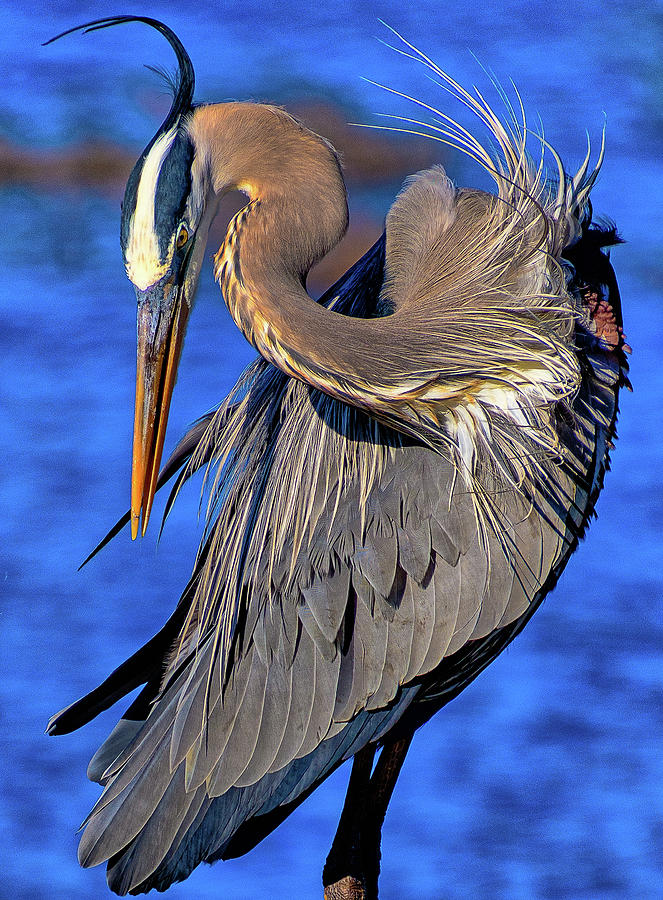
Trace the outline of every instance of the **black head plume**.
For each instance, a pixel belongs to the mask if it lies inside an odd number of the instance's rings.
[[[182,117],[192,109],[195,78],[190,58],[176,34],[167,26],[158,20],[147,17],[125,15],[94,20],[67,30],[46,42],[47,45],[66,35],[79,31],[85,33],[129,22],[142,22],[152,27],[166,38],[175,52],[178,62],[178,71],[173,83],[173,99],[168,115],[141,155],[129,176],[122,205],[121,230],[121,243],[124,253],[128,243],[132,220],[137,202],[138,189],[145,161],[158,139],[178,125]],[[190,186],[190,172],[192,149],[189,139],[179,130],[171,146],[171,151],[162,165],[163,170],[171,175],[171,182],[176,179],[180,190],[172,191],[173,185],[167,183],[166,199],[154,197],[160,219],[165,217],[174,228]],[[163,227],[158,235],[162,256],[166,251],[162,244],[167,244],[170,237],[167,227]]]
[[[129,22],[142,22],[154,28],[166,38],[175,52],[178,62],[178,72],[175,84],[173,102],[166,118],[151,143],[160,135],[176,124],[181,115],[189,111],[192,106],[195,81],[194,69],[189,56],[176,34],[166,25],[158,20],[147,17],[123,15],[94,20],[67,30],[45,42],[44,46],[74,32],[81,31],[85,33]]]

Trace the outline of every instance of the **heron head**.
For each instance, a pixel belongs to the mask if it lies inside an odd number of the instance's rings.
[[[178,71],[172,82],[173,99],[167,116],[136,164],[128,180],[122,208],[121,243],[127,273],[135,288],[138,303],[136,404],[135,408],[131,503],[132,537],[136,537],[142,512],[144,533],[151,509],[163,446],[170,402],[188,315],[197,283],[209,226],[214,211],[213,204],[206,204],[207,195],[202,163],[197,166],[195,149],[187,131],[187,121],[193,109],[194,71],[190,58],[175,33],[160,21],[141,16],[115,16],[92,21],[65,31],[47,43],[77,31],[89,32],[129,22],[141,22],[155,29],[168,40],[177,57]]]
[[[194,149],[186,131],[179,124],[158,134],[136,164],[127,183],[122,206],[121,229],[121,243],[127,275],[138,292],[144,292],[163,280],[179,282],[185,273],[192,246],[192,240],[200,219],[200,206],[191,190]]]

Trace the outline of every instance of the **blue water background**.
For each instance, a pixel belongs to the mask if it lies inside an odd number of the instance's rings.
[[[324,95],[344,100],[360,121],[407,109],[359,77],[380,81],[459,112],[420,68],[379,44],[382,16],[465,84],[492,90],[473,53],[505,83],[514,77],[533,121],[540,113],[548,136],[572,169],[585,153],[585,127],[597,145],[606,112],[607,157],[594,197],[595,212],[613,217],[628,243],[612,252],[621,284],[635,393],[623,396],[619,441],[595,522],[559,585],[512,648],[417,735],[397,787],[384,830],[381,898],[663,898],[663,553],[661,547],[663,460],[663,309],[661,298],[663,212],[662,3],[499,3],[293,2],[90,4],[73,2],[0,7],[0,128],[10,142],[46,150],[100,137],[140,151],[158,124],[159,110],[146,109],[158,92],[141,63],[171,63],[164,41],[138,25],[70,39],[44,49],[39,43],[61,29],[101,15],[130,12],[162,17],[178,32],[196,64],[200,100]],[[77,566],[127,501],[135,357],[135,300],[123,272],[118,243],[119,197],[102,190],[41,190],[4,184],[0,189],[3,258],[0,298],[0,492],[0,620],[2,655],[0,754],[0,897],[77,899],[107,897],[103,867],[85,872],[76,865],[76,829],[99,793],[85,778],[86,762],[117,719],[114,709],[75,735],[49,739],[42,734],[49,715],[98,683],[164,622],[187,578],[200,532],[196,518],[199,485],[189,486],[156,548],[155,531],[132,545],[125,533],[80,574]],[[320,871],[338,819],[348,767],[343,768],[248,857],[197,871],[171,894],[172,898],[320,897]],[[190,422],[221,399],[253,353],[229,319],[211,275],[206,270],[188,335],[170,419],[167,451]],[[466,162],[452,161],[452,172],[466,183],[486,183]],[[391,185],[368,200],[382,216],[398,185]]]

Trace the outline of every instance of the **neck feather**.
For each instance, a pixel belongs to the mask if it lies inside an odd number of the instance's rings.
[[[388,363],[394,357],[394,330],[383,326],[385,321],[344,316],[314,302],[304,287],[309,269],[336,245],[347,229],[348,216],[346,191],[336,153],[326,141],[304,128],[281,109],[254,104],[238,103],[198,108],[189,127],[197,150],[205,146],[214,189],[218,194],[235,187],[249,195],[250,203],[231,220],[224,243],[215,257],[215,270],[231,314],[242,331],[263,356],[283,371],[335,397],[375,412],[382,402],[391,403],[410,389],[402,383],[402,367]]]

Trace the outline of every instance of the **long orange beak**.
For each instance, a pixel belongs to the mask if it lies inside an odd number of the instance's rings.
[[[180,296],[175,296],[172,305],[169,295],[177,295],[177,288],[167,282],[162,287],[155,286],[139,296],[136,393],[133,445],[131,503],[131,528],[132,540],[137,537],[142,514],[141,535],[145,534],[152,507],[163,449],[169,409],[183,343],[189,309],[187,302]]]

